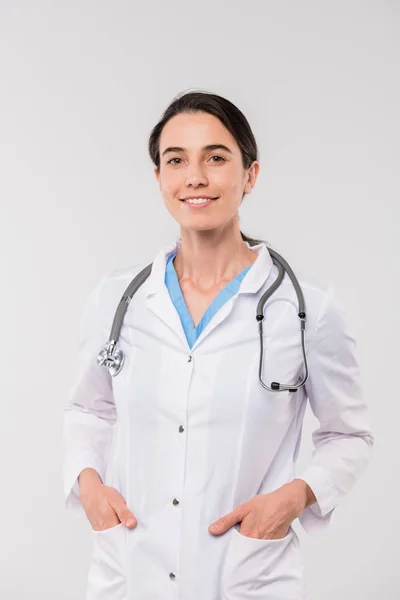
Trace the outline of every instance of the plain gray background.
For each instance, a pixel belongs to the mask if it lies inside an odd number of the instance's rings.
[[[241,207],[241,229],[249,235],[268,240],[292,265],[333,283],[345,305],[356,340],[366,400],[370,408],[375,443],[371,465],[337,510],[329,533],[313,539],[296,526],[302,544],[310,600],[399,599],[400,577],[398,566],[399,504],[399,283],[399,196],[400,10],[398,2],[316,1],[203,2],[37,1],[0,0],[0,161],[2,309],[2,387],[0,428],[1,488],[0,597],[9,600],[83,600],[92,541],[87,519],[75,519],[64,510],[62,479],[62,410],[77,373],[78,323],[88,294],[106,271],[153,259],[160,247],[177,238],[179,230],[164,206],[146,149],[149,132],[176,93],[198,89],[226,96],[246,114],[259,145],[261,169],[256,186]],[[299,468],[310,459],[311,433],[317,422],[307,409]]]

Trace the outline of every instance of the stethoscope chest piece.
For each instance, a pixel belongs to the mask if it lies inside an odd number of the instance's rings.
[[[118,342],[113,340],[109,340],[105,345],[98,355],[97,360],[98,366],[103,366],[107,367],[111,375],[112,376],[116,376],[121,370],[124,363],[125,357],[123,352],[118,346]]]
[[[262,386],[267,390],[272,392],[281,391],[295,392],[307,382],[309,374],[305,346],[305,332],[306,310],[304,298],[300,285],[290,266],[283,257],[274,250],[267,247],[273,261],[278,270],[278,274],[275,280],[258,301],[256,313],[256,320],[258,324],[260,343],[259,380]],[[281,284],[285,275],[286,271],[296,291],[298,299],[298,316],[300,320],[300,328],[303,357],[305,369],[305,377],[297,384],[285,384],[273,381],[269,387],[262,379],[263,363],[263,332],[264,306],[269,298]],[[129,283],[118,305],[114,318],[109,339],[98,355],[97,360],[97,365],[107,367],[111,376],[115,376],[120,372],[125,361],[124,352],[117,346],[125,313],[132,298],[136,291],[149,276],[152,269],[152,263],[150,263]]]

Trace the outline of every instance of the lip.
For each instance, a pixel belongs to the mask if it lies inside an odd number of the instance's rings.
[[[191,208],[196,209],[201,209],[205,208],[211,204],[216,200],[219,198],[213,198],[205,196],[199,196],[199,198],[207,198],[208,202],[203,203],[199,204],[193,204],[185,200],[181,200],[182,203]],[[195,196],[191,196],[190,198],[196,198]]]
[[[204,198],[212,200],[219,198],[217,197],[212,197],[208,195],[190,195],[192,196],[187,196],[179,199],[183,201],[190,199],[195,199]]]

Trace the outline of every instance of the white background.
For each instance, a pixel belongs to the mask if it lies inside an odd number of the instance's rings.
[[[88,294],[105,272],[145,260],[152,261],[159,248],[177,237],[180,231],[164,206],[147,152],[148,134],[168,104],[180,92],[198,89],[226,96],[246,114],[259,145],[261,169],[257,184],[241,207],[241,228],[246,234],[268,240],[292,265],[333,283],[344,303],[355,336],[366,399],[370,408],[375,443],[371,465],[338,508],[328,534],[310,538],[297,526],[303,549],[310,600],[399,599],[400,591],[398,562],[399,508],[399,341],[400,337],[399,270],[400,4],[394,0],[358,2],[354,0],[318,1],[142,2],[86,0],[20,2],[0,0],[0,229],[2,337],[0,347],[2,389],[0,429],[1,496],[0,597],[9,600],[83,600],[92,541],[87,519],[75,519],[64,510],[62,482],[62,409],[77,372],[78,323]],[[310,437],[316,422],[308,409],[299,466],[306,464],[312,449]]]

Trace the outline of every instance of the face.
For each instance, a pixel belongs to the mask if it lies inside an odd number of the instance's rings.
[[[181,227],[198,231],[214,229],[225,225],[230,221],[238,218],[238,210],[244,193],[249,194],[255,183],[260,164],[255,160],[249,169],[244,169],[240,149],[234,138],[216,116],[201,112],[192,114],[180,114],[170,119],[163,128],[160,138],[160,170],[155,169],[155,173],[164,202],[169,212]],[[195,197],[208,198],[208,202],[192,204],[186,199]]]

